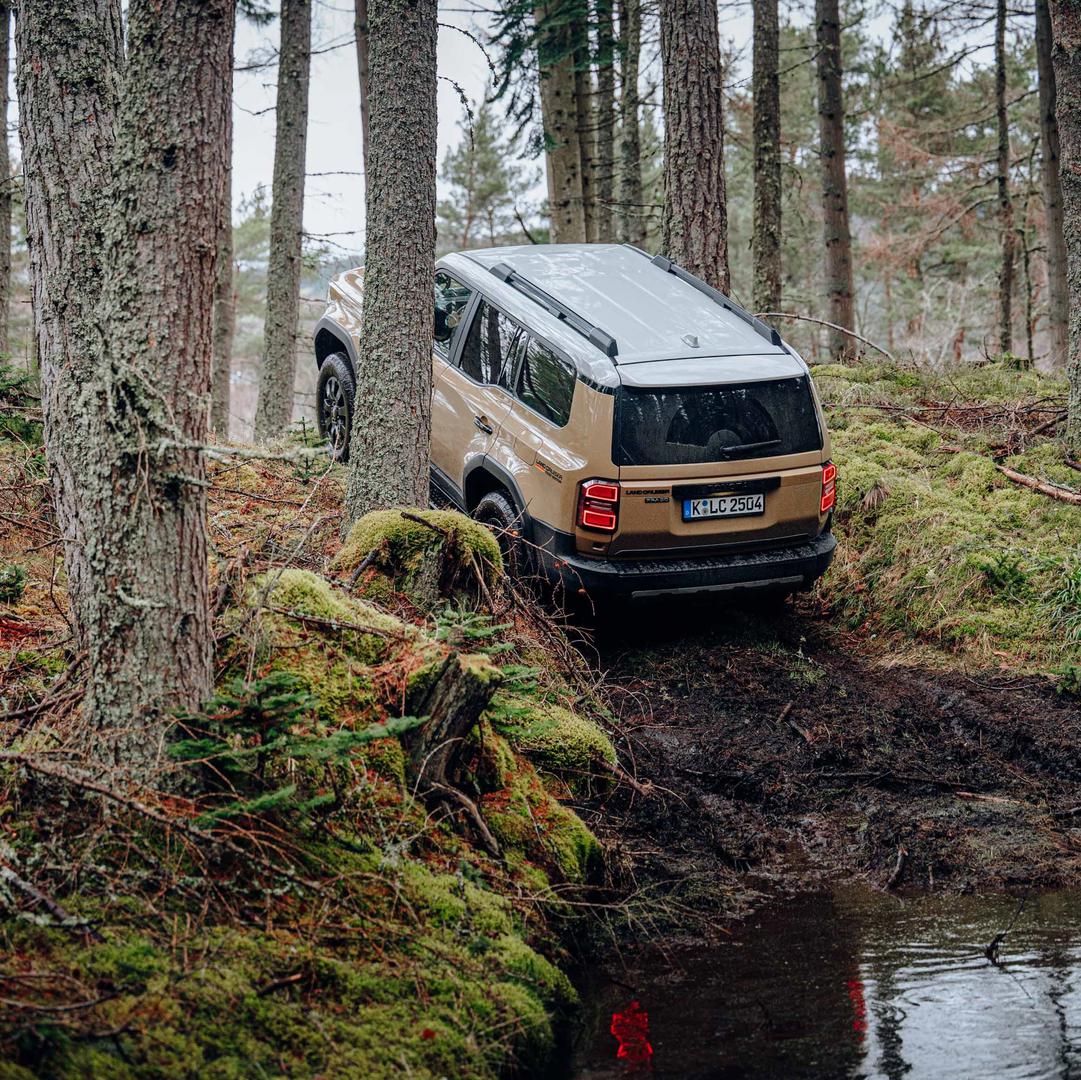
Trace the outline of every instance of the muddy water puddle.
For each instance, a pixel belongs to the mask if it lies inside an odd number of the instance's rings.
[[[733,927],[722,944],[690,950],[650,950],[616,963],[583,992],[585,1021],[577,1039],[569,1075],[577,1080],[651,1076],[658,1078],[864,1078],[960,1080],[1081,1077],[1081,891],[1061,892],[1029,898],[1000,949],[1000,967],[989,963],[984,950],[1018,913],[1018,901],[1005,896],[938,896],[901,899],[868,890],[842,889],[775,903]]]

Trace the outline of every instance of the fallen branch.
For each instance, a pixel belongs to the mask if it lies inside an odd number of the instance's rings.
[[[794,313],[766,312],[755,313],[755,318],[781,318],[816,323],[847,335],[880,352],[892,362],[898,363],[892,353],[868,339],[847,328],[831,322],[817,318]]]
[[[900,882],[904,872],[908,856],[907,850],[900,844],[898,848],[897,858],[894,869],[885,885],[886,891],[892,891]]]
[[[997,933],[985,948],[985,955],[991,964],[1000,967],[999,956],[999,950],[1001,945],[1005,940],[1008,934],[1013,928],[1017,920],[1024,910],[1027,900],[1027,893],[1020,901],[1017,908],[1005,929]]]
[[[9,882],[36,904],[40,905],[61,924],[82,931],[99,943],[104,940],[97,930],[81,919],[71,914],[57,901],[20,876],[10,865],[0,863],[0,878]]]
[[[1067,488],[1045,482],[1031,476],[1016,471],[1000,464],[996,464],[995,468],[1013,482],[1019,485],[1065,503],[1073,505],[1081,505],[1081,494]]]

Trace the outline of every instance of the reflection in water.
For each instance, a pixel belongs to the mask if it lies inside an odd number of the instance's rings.
[[[989,940],[1007,925],[1017,905],[1010,897],[929,897],[901,901],[885,894],[848,890],[807,897],[770,908],[734,928],[731,940],[710,949],[639,960],[619,973],[619,985],[603,982],[585,991],[597,1019],[580,1037],[570,1074],[578,1080],[596,1080],[648,1073],[655,1078],[756,1078],[956,1080],[1081,1078],[1081,894],[1064,892],[1031,899],[1001,948],[1000,967],[991,966],[983,955]],[[637,998],[629,1003],[628,986],[637,988]]]
[[[625,1009],[613,1013],[609,1031],[618,1043],[616,1058],[624,1062],[636,1072],[649,1072],[654,1049],[648,1040],[649,1028],[648,1015],[641,1007],[638,1001],[633,1001]]]

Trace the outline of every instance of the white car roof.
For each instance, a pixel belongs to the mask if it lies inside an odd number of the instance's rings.
[[[782,378],[806,374],[806,365],[789,349],[772,341],[746,319],[630,246],[610,244],[576,244],[572,245],[524,245],[459,252],[440,260],[440,265],[459,274],[466,283],[482,289],[511,316],[530,325],[570,355],[585,376],[603,386],[614,386],[620,381],[635,385],[689,385]],[[614,358],[491,270],[509,268],[615,340],[617,352]]]

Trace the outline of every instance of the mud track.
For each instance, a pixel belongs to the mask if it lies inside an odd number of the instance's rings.
[[[1048,887],[1081,881],[1081,702],[1058,694],[1049,680],[1000,672],[966,673],[899,664],[882,647],[835,628],[808,600],[773,615],[732,608],[652,607],[596,627],[596,661],[613,688],[624,734],[622,754],[653,793],[647,797],[624,784],[608,797],[600,827],[613,847],[620,886],[635,885],[666,891],[676,905],[737,911],[761,887],[802,889],[819,877],[844,875],[889,888],[950,889]]]

